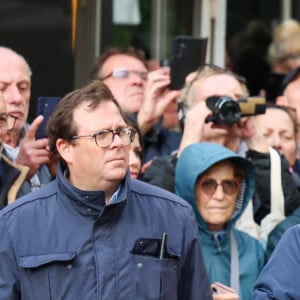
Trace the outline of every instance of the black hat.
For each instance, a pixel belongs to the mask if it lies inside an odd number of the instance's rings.
[[[290,83],[295,80],[298,76],[298,75],[300,72],[300,67],[298,67],[296,68],[286,75],[283,80],[281,86],[281,95],[283,94],[289,83]]]

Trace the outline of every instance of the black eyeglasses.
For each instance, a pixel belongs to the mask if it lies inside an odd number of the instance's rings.
[[[214,194],[216,190],[218,185],[221,185],[224,193],[228,195],[234,195],[238,191],[240,186],[240,182],[236,179],[226,179],[221,181],[221,183],[218,183],[215,179],[211,178],[203,178],[200,182],[200,187],[202,191],[206,194],[210,196]]]
[[[10,115],[6,113],[0,113],[0,129],[3,130],[12,130],[14,128],[16,121],[16,117]]]
[[[96,134],[89,135],[73,136],[72,139],[87,138],[94,138],[96,145],[101,148],[106,148],[110,146],[113,142],[115,135],[119,135],[118,136],[121,140],[124,146],[130,145],[134,140],[136,132],[134,129],[130,128],[119,128],[121,129],[113,130],[101,130],[95,133]]]
[[[147,80],[148,72],[146,71],[130,70],[123,68],[116,68],[118,69],[114,69],[112,72],[105,76],[100,79],[103,80],[104,80],[111,77],[119,79],[123,79],[127,78],[132,74],[138,75],[143,81],[145,81]]]

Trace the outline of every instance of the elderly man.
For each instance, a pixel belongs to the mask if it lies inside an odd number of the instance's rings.
[[[56,107],[48,123],[49,148],[60,157],[56,180],[37,191],[27,195],[0,211],[0,299],[125,299],[164,299],[168,300],[181,299],[211,299],[211,295],[198,237],[197,225],[191,206],[175,195],[137,180],[131,179],[128,169],[128,157],[129,147],[135,136],[135,131],[127,125],[119,105],[106,85],[101,82],[94,82],[65,96]]]
[[[19,196],[24,195],[24,184],[27,175],[29,171],[28,167],[18,165],[10,160],[2,154],[3,147],[3,143],[2,138],[6,131],[12,130],[15,126],[16,120],[15,118],[7,114],[6,105],[1,92],[0,94],[0,146],[1,150],[0,163],[0,209],[12,202]]]
[[[52,158],[48,149],[48,139],[35,140],[36,131],[44,119],[40,116],[35,119],[30,127],[27,122],[30,100],[31,78],[31,71],[28,64],[24,58],[10,48],[0,47],[0,90],[2,91],[4,99],[6,103],[8,114],[16,119],[16,122],[13,130],[5,132],[3,136],[4,146],[4,155],[16,163],[29,167],[29,170],[26,190],[29,192],[40,187],[42,185],[50,182],[52,177],[47,166],[52,164]]]

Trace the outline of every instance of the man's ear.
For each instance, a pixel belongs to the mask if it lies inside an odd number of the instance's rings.
[[[67,162],[73,161],[72,160],[72,150],[73,148],[70,142],[66,141],[62,139],[58,139],[56,143],[56,146],[57,150],[62,158]]]
[[[276,99],[275,103],[277,104],[275,105],[288,106],[288,101],[287,97],[282,95],[283,96],[278,96]]]

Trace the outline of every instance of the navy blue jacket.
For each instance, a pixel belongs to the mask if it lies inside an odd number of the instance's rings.
[[[283,300],[300,299],[300,278],[299,274],[300,268],[300,260],[299,256],[300,248],[300,225],[294,225],[285,232],[277,245],[268,262],[262,271],[256,283],[254,291],[254,299],[257,300],[278,299]]]
[[[63,175],[64,170],[59,167],[57,177],[54,181],[37,191],[27,195],[0,211],[0,299],[44,299],[84,300],[95,299],[166,299],[174,300],[189,299],[211,299],[208,281],[201,251],[194,213],[190,205],[176,196],[168,192],[136,180],[131,180],[128,173],[121,187],[117,202],[106,206],[104,192],[86,192],[73,187]],[[165,231],[168,235],[166,253],[163,259],[158,258],[160,239]]]

